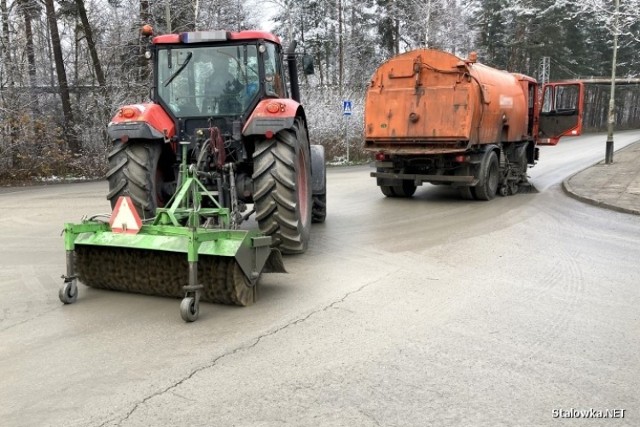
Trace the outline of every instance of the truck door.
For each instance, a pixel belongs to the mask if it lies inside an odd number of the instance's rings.
[[[578,82],[571,83],[551,83],[544,85],[539,122],[539,139],[538,144],[543,145],[556,145],[562,136],[579,136],[582,132],[583,102],[584,89],[582,83]]]

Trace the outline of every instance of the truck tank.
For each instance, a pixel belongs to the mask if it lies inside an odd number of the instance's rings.
[[[492,184],[481,193],[481,199],[492,198],[500,186],[504,186],[514,193],[516,184],[526,182],[526,166],[535,162],[536,121],[538,105],[536,98],[537,84],[533,78],[492,68],[476,62],[476,55],[472,53],[469,59],[462,59],[450,53],[431,49],[419,49],[396,56],[384,63],[375,71],[366,95],[365,108],[365,149],[376,154],[378,172],[373,174],[385,195],[404,197],[412,195],[416,185],[428,182],[475,188],[487,175],[482,166],[488,152],[495,151],[500,175],[497,186]],[[517,178],[506,169],[517,172]]]

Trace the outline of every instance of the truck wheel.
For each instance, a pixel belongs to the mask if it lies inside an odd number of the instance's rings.
[[[468,186],[463,186],[459,187],[459,193],[462,199],[467,200],[473,200],[475,199],[474,195],[473,188]]]
[[[462,199],[467,200],[475,200],[475,192],[473,187],[469,186],[461,186],[457,188]],[[455,176],[466,176],[473,175],[473,169],[471,165],[466,165],[459,167],[456,171]]]
[[[475,194],[478,200],[490,200],[495,197],[498,187],[500,177],[499,174],[499,164],[497,156],[494,151],[490,151],[485,155],[487,156],[481,167],[480,174],[480,181],[475,188]]]
[[[407,180],[403,180],[401,185],[393,186],[393,191],[396,197],[408,198],[412,197],[416,190],[416,185],[411,181]]]
[[[387,197],[394,197],[396,196],[392,186],[380,186],[381,192]]]
[[[260,230],[273,238],[275,247],[288,254],[305,252],[308,245],[312,211],[312,198],[309,145],[304,123],[299,117],[292,128],[278,132],[275,137],[257,142],[254,154],[253,194],[256,216]]]
[[[141,218],[150,218],[154,216],[158,206],[160,189],[157,184],[158,176],[158,164],[162,148],[161,144],[153,141],[131,142],[124,143],[118,140],[114,142],[112,151],[108,155],[109,169],[106,175],[109,185],[109,191],[107,197],[110,201],[113,210],[119,197],[125,195],[130,196]]]

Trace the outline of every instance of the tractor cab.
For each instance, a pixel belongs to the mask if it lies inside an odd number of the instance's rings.
[[[288,98],[281,58],[284,56],[278,38],[269,33],[257,31],[246,31],[235,33],[223,31],[202,31],[158,36],[153,38],[150,53],[154,60],[154,100],[173,118],[181,140],[192,140],[198,129],[218,128],[225,135],[237,134],[261,100],[268,98]]]

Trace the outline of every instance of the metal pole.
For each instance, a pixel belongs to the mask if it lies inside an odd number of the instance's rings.
[[[347,150],[346,159],[347,163],[349,163],[349,156],[350,146],[348,136],[348,129],[349,117],[351,117],[347,115],[346,117],[345,115],[345,132],[346,146]]]
[[[615,80],[616,76],[617,54],[619,15],[619,0],[615,0],[614,32],[613,54],[611,80],[611,88],[609,104],[608,119],[608,130],[606,143],[605,164],[610,164],[613,162],[614,142],[613,136],[615,119]]]

